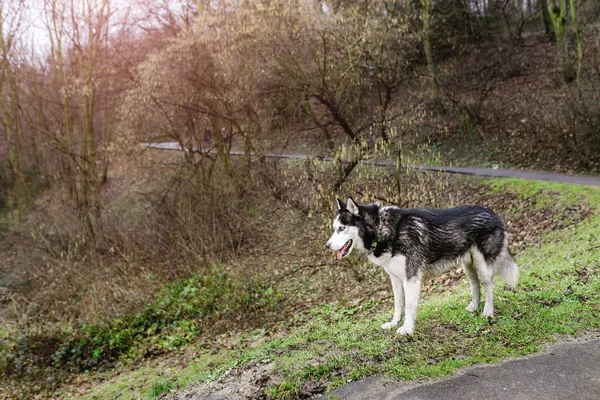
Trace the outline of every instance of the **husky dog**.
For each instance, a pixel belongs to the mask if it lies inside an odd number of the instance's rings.
[[[442,273],[461,265],[470,281],[472,298],[466,310],[473,313],[478,309],[480,301],[480,283],[485,287],[485,304],[482,315],[492,317],[494,312],[493,302],[494,276],[499,273],[512,289],[517,285],[518,267],[508,249],[507,233],[502,219],[488,208],[475,206],[463,206],[449,209],[401,208],[394,206],[381,207],[378,203],[359,206],[352,198],[348,198],[346,206],[337,198],[338,213],[333,222],[334,233],[326,243],[326,247],[336,252],[338,261],[349,255],[354,248],[366,253],[370,262],[383,267],[390,277],[394,296],[394,314],[391,321],[382,325],[382,329],[389,329],[399,324],[404,309],[405,315],[404,324],[397,330],[398,334],[409,335],[414,332],[416,316],[422,280]]]

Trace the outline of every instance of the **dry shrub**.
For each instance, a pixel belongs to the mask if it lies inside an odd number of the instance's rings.
[[[80,216],[73,212],[57,190],[47,192],[27,221],[9,233],[7,264],[12,272],[10,287],[10,298],[2,313],[3,319],[23,324],[50,323],[68,324],[96,322],[135,311],[147,301],[157,284],[188,277],[195,273],[205,272],[209,265],[234,259],[250,237],[249,213],[251,205],[237,196],[234,186],[219,167],[214,170],[213,180],[206,180],[185,165],[171,173],[158,174],[161,178],[131,186],[106,206],[102,213],[102,224],[94,242],[88,237]]]
[[[131,188],[109,207],[105,221],[105,233],[107,244],[120,253],[136,259],[143,263],[151,261],[173,271],[177,269],[174,263],[180,262],[187,265],[224,262],[236,255],[245,238],[247,219],[247,209],[244,201],[239,198],[234,187],[224,175],[223,171],[216,173],[212,180],[205,179],[182,166],[175,171],[164,176],[157,182],[145,182],[141,185]]]

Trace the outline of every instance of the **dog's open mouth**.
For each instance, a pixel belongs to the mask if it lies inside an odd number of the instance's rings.
[[[348,254],[352,246],[353,241],[350,238],[344,245],[337,253],[337,259],[340,260]]]

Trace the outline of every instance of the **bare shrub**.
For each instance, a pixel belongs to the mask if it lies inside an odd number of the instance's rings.
[[[46,193],[43,207],[32,213],[27,222],[11,235],[11,247],[15,253],[13,262],[28,264],[14,267],[19,271],[21,285],[13,285],[10,304],[2,313],[9,320],[31,323],[50,321],[68,324],[97,321],[139,309],[157,284],[175,279],[181,279],[206,270],[209,265],[234,259],[251,236],[249,214],[253,204],[239,202],[234,186],[227,180],[225,172],[220,168],[215,171],[212,180],[204,180],[183,164],[182,168],[170,173],[163,171],[159,180],[141,182],[130,187],[103,210],[101,229],[93,242],[89,239],[80,218],[62,203],[58,191]]]

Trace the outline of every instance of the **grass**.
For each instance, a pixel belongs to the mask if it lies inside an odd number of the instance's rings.
[[[168,391],[175,388],[176,386],[174,382],[170,380],[166,379],[162,380],[160,380],[154,383],[152,390],[149,396],[149,397],[154,398],[155,398]]]
[[[258,280],[233,279],[222,266],[214,266],[205,274],[198,274],[186,280],[172,282],[165,286],[155,300],[147,305],[142,312],[114,319],[104,324],[79,326],[69,331],[53,330],[37,332],[26,332],[22,337],[12,338],[0,328],[0,373],[8,378],[20,376],[23,365],[57,373],[69,371],[84,371],[113,364],[118,360],[125,364],[141,360],[148,354],[162,354],[193,341],[203,334],[215,334],[210,330],[212,322],[222,319],[233,319],[240,317],[260,319],[258,315],[277,309],[280,298],[271,287]],[[158,380],[151,390],[154,394],[170,389],[171,380]]]
[[[312,320],[306,327],[265,351],[264,355],[274,359],[285,379],[281,384],[269,388],[268,394],[276,398],[292,397],[297,393],[300,383],[306,380],[318,380],[326,383],[330,389],[351,380],[355,380],[374,374],[382,374],[400,380],[429,379],[447,375],[464,366],[493,362],[509,357],[526,355],[539,350],[559,335],[575,335],[583,331],[600,327],[600,303],[596,294],[600,289],[600,217],[593,216],[577,226],[547,235],[541,245],[527,250],[518,260],[521,267],[521,275],[518,292],[497,290],[496,303],[500,313],[492,320],[468,313],[463,309],[468,303],[469,293],[466,281],[445,296],[431,298],[420,306],[418,327],[415,335],[410,338],[398,337],[392,333],[380,330],[378,326],[390,316],[379,313],[381,307],[363,307],[356,313],[345,307],[323,307],[314,311]],[[489,183],[494,189],[539,196],[539,202],[557,201],[566,204],[578,204],[581,200],[592,206],[600,204],[600,191],[593,188],[513,180],[502,180]],[[317,365],[312,364],[306,369],[306,360],[320,360]],[[296,359],[297,348],[301,347],[300,359]]]
[[[150,400],[158,398],[162,395],[174,389],[181,389],[191,385],[215,380],[234,368],[251,360],[251,354],[244,351],[243,343],[247,342],[257,335],[257,331],[248,331],[237,335],[237,346],[233,349],[222,347],[217,351],[204,351],[198,356],[185,355],[186,360],[183,367],[179,365],[172,365],[169,359],[161,360],[127,369],[101,383],[93,383],[93,388],[84,396],[77,396],[72,387],[69,392],[61,393],[68,399],[74,398],[95,399],[143,399]],[[193,352],[200,349],[192,347]]]
[[[481,180],[481,183],[490,187],[493,192],[507,192],[516,194],[520,197],[533,197],[536,201],[536,207],[542,208],[552,203],[562,207],[566,207],[583,203],[597,209],[600,196],[596,187],[592,186],[567,184],[544,181],[535,181],[523,180],[515,178],[505,178],[501,179],[491,179]]]
[[[498,313],[492,320],[464,311],[469,299],[468,283],[464,280],[448,294],[431,296],[420,304],[416,333],[411,337],[399,337],[392,331],[381,330],[380,325],[391,317],[391,300],[383,304],[366,300],[359,305],[327,304],[310,310],[295,317],[301,328],[266,342],[262,347],[253,350],[217,351],[179,371],[177,377],[170,380],[161,376],[139,393],[155,398],[165,391],[213,379],[229,368],[242,366],[252,360],[274,363],[276,374],[281,378],[267,387],[266,394],[275,399],[293,398],[298,395],[301,383],[311,381],[325,385],[330,390],[351,381],[377,374],[400,380],[426,380],[450,375],[460,368],[476,364],[497,362],[503,359],[527,355],[541,350],[546,344],[566,335],[573,336],[600,327],[600,300],[597,295],[600,290],[600,218],[598,214],[600,190],[589,187],[508,179],[481,181],[495,191],[506,191],[523,196],[534,196],[539,206],[553,202],[566,206],[584,203],[593,211],[592,215],[577,225],[547,234],[540,244],[526,249],[517,260],[522,269],[517,292],[503,290],[501,284],[497,285],[495,303]],[[94,392],[93,398],[110,398],[108,386],[103,390],[100,385]]]

